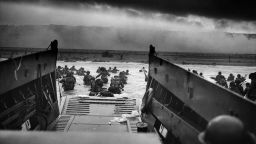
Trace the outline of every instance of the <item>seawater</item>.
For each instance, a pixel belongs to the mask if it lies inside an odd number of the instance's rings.
[[[232,66],[214,65],[178,65],[181,67],[187,70],[190,69],[192,72],[192,70],[196,70],[198,71],[198,75],[201,71],[203,74],[205,79],[211,82],[215,83],[215,81],[210,77],[216,77],[216,76],[220,70],[221,71],[223,76],[224,75],[227,79],[229,75],[231,72],[236,78],[237,74],[241,74],[241,76],[245,76],[246,74],[246,82],[251,82],[251,81],[248,77],[250,73],[255,72],[256,72],[256,67],[254,66],[248,67],[250,66]]]
[[[99,74],[95,72],[98,68],[99,67],[106,67],[107,69],[110,67],[117,67],[118,70],[123,71],[129,70],[129,73],[127,83],[124,87],[124,92],[123,90],[121,94],[116,94],[113,96],[118,97],[126,97],[140,99],[142,98],[145,92],[146,87],[145,76],[143,72],[138,71],[144,67],[146,68],[144,69],[148,69],[148,64],[143,63],[139,63],[129,62],[128,63],[124,62],[93,62],[85,61],[87,62],[82,61],[74,62],[68,62],[58,61],[56,66],[60,66],[64,67],[66,64],[69,68],[74,65],[78,70],[81,66],[82,67],[87,71],[89,70],[90,71],[92,76],[96,77]],[[83,85],[83,76],[74,75],[76,78],[76,84],[74,90],[64,92],[60,85],[61,91],[61,95],[63,96],[72,95],[76,96],[77,95],[89,95],[89,92],[90,86],[87,86]],[[109,73],[111,74],[109,78],[109,83],[104,85],[103,87],[108,88],[110,84],[110,81],[111,77],[115,77],[114,76],[119,74],[119,72],[115,74],[113,73]],[[57,88],[58,86],[58,81],[57,83]]]
[[[56,65],[64,67],[66,65],[69,67],[73,66],[73,65],[78,69],[83,66],[86,71],[88,70],[90,71],[92,76],[97,76],[97,75],[96,71],[98,67],[102,67],[103,66],[107,68],[112,67],[117,67],[120,71],[124,71],[129,70],[130,75],[128,75],[128,79],[127,83],[124,88],[124,91],[122,91],[122,94],[115,94],[115,97],[124,97],[135,98],[139,100],[139,102],[142,98],[145,92],[146,85],[144,73],[138,71],[144,67],[146,68],[144,69],[148,69],[148,64],[143,63],[127,62],[92,62],[88,61],[68,62],[58,61]],[[211,82],[215,83],[215,81],[210,77],[215,77],[219,71],[221,71],[223,75],[227,78],[230,73],[232,73],[236,76],[237,74],[241,74],[243,76],[247,74],[246,81],[250,82],[251,81],[247,78],[249,74],[256,71],[256,67],[238,66],[223,66],[219,65],[215,66],[211,65],[178,65],[181,67],[185,69],[196,70],[199,72],[198,73],[202,72],[204,76],[205,79]],[[81,76],[75,75],[77,82],[75,86],[74,90],[64,92],[60,84],[58,87],[58,83],[57,81],[57,86],[59,89],[60,86],[60,91],[58,90],[58,94],[60,92],[62,96],[66,96],[68,95],[75,96],[79,95],[88,96],[90,87],[88,86],[83,85],[83,76]],[[109,82],[111,77],[113,77],[119,73],[116,74],[110,73],[111,75],[109,79]],[[109,87],[109,83],[104,85],[105,89]]]

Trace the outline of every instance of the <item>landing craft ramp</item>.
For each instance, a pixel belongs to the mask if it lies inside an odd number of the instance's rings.
[[[67,132],[70,131],[96,132],[132,133],[136,133],[137,131],[136,123],[141,120],[137,117],[131,117],[126,118],[128,121],[118,122],[122,117],[123,114],[131,114],[136,108],[136,99],[114,98],[87,97],[77,96],[67,96],[64,101],[65,101],[62,109],[61,114],[53,125],[48,129],[55,131]]]

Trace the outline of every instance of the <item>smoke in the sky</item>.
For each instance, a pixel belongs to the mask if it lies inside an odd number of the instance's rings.
[[[150,43],[157,46],[160,50],[167,51],[205,52],[245,53],[256,53],[256,44],[255,39],[248,39],[242,35],[231,37],[223,32],[240,33],[256,33],[256,22],[246,21],[239,21],[224,19],[216,19],[193,15],[182,16],[178,16],[171,14],[156,12],[127,8],[118,8],[105,5],[90,5],[82,4],[78,6],[52,6],[48,4],[6,3],[0,1],[0,25],[16,25],[16,27],[11,26],[2,28],[0,36],[5,38],[0,40],[0,46],[21,46],[42,47],[44,43],[51,38],[55,38],[60,40],[60,46],[67,48],[107,49],[145,50]],[[31,25],[24,27],[17,25]],[[56,25],[66,25],[65,27],[61,26],[53,26]],[[32,25],[38,25],[33,27]]]

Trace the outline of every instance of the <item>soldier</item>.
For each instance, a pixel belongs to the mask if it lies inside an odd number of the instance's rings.
[[[245,81],[246,74],[245,77],[243,77],[239,74],[237,74],[237,76],[236,81],[240,81],[238,82],[241,83]]]
[[[138,71],[140,72],[147,72],[144,66],[141,70]]]
[[[198,135],[198,139],[201,144],[255,144],[256,142],[255,137],[253,134],[246,130],[242,121],[235,117],[227,115],[221,115],[212,119],[208,124],[206,130],[202,132]]]
[[[109,66],[108,72],[111,72],[112,70],[111,66],[110,68]]]
[[[119,77],[121,81],[123,84],[127,84],[127,79],[126,72],[123,71],[119,73]]]
[[[101,71],[101,67],[98,67],[97,71],[95,72],[100,73]]]
[[[67,74],[69,70],[69,68],[67,66],[66,64],[63,70],[63,74]]]
[[[129,70],[126,70],[126,75],[129,75]]]
[[[58,66],[56,70],[56,79],[58,79],[62,77],[62,67],[60,66]]]
[[[90,91],[89,96],[93,96],[98,95],[96,94],[100,91],[96,84],[95,79],[96,78],[92,77],[90,82],[91,86],[91,87]]]
[[[233,80],[231,83],[230,81],[230,90],[231,90],[241,95],[242,95],[242,91],[241,90],[236,84]]]
[[[241,85],[241,81],[236,79],[235,82],[236,86],[239,90],[239,94],[243,95],[243,87]]]
[[[204,73],[200,72],[199,76],[203,78],[204,78],[203,74]]]
[[[256,72],[253,72],[255,73],[251,73],[249,76],[249,79],[251,79],[251,85],[246,95],[246,98],[251,99],[249,100],[255,101],[256,99]]]
[[[110,92],[105,90],[106,91],[101,91],[100,94],[100,96],[107,97],[114,97],[113,93]]]
[[[108,83],[108,76],[110,76],[110,75],[107,70],[103,67],[99,70],[101,71],[100,74],[99,73],[96,77],[97,79],[100,75],[101,77],[101,78],[103,82],[104,83]]]
[[[247,82],[245,86],[246,86],[243,92],[244,97],[248,92],[250,88],[250,83]]]
[[[193,73],[198,75],[198,72],[196,70],[192,70],[192,74]]]
[[[74,65],[69,69],[73,72],[77,71],[77,70]]]
[[[115,78],[111,80],[111,83],[109,89],[108,87],[108,91],[113,93],[114,94],[121,94],[121,91],[123,87],[123,85],[119,78]]]
[[[66,77],[61,80],[60,82],[62,83],[62,88],[63,86],[64,91],[73,90],[75,86],[76,80],[74,76],[73,76],[71,72],[68,72]]]
[[[117,71],[119,71],[115,66],[112,71],[112,73],[117,73]]]
[[[223,76],[221,72],[218,72],[218,74],[215,79],[218,84],[222,83],[221,82],[221,79],[223,82],[223,79],[226,80],[224,76]]]
[[[85,76],[84,74],[83,82],[84,80],[84,85],[90,85],[91,83],[92,76],[90,75],[90,71],[88,71],[87,71]]]
[[[89,95],[92,96],[93,95],[97,95],[102,89],[103,83],[101,79],[94,80],[96,79],[93,77],[91,79],[91,87],[90,91],[91,91]]]
[[[85,71],[83,67],[82,67],[77,71],[77,75],[82,76],[84,75]]]
[[[231,72],[230,75],[228,77],[227,81],[234,81],[234,76]]]

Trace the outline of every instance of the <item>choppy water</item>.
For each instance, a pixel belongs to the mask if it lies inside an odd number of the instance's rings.
[[[144,73],[138,71],[143,67],[147,68],[148,70],[148,66],[147,64],[139,63],[135,63],[115,62],[81,62],[83,61],[77,62],[67,62],[59,61],[58,60],[57,65],[61,66],[65,66],[66,65],[69,67],[73,66],[73,65],[78,69],[83,66],[86,71],[88,70],[90,71],[92,76],[97,76],[96,70],[101,66],[102,67],[103,66],[107,68],[112,67],[112,68],[116,66],[120,71],[124,71],[128,69],[130,74],[129,76],[128,74],[128,79],[127,83],[124,88],[124,91],[120,95],[115,93],[115,97],[123,97],[138,98],[142,98],[143,94],[145,93],[145,89],[146,85]],[[76,76],[77,82],[73,91],[64,92],[62,89],[62,94],[63,96],[68,95],[89,95],[89,90],[90,86],[87,86],[83,85],[83,76],[74,75]],[[114,77],[114,75],[118,75],[118,72],[117,74],[109,73],[112,75],[109,77]],[[104,85],[104,87],[108,88],[110,83]]]
[[[124,90],[121,95],[115,94],[115,97],[127,97],[141,99],[145,93],[145,89],[146,85],[144,73],[138,71],[144,66],[147,70],[148,68],[148,64],[139,63],[135,63],[131,62],[132,63],[118,62],[82,62],[84,61],[76,62],[67,62],[59,61],[58,60],[57,65],[61,66],[65,66],[66,64],[69,68],[70,67],[74,65],[78,70],[81,67],[83,67],[91,72],[91,75],[95,76],[97,75],[96,71],[98,67],[103,66],[107,68],[116,66],[119,70],[124,71],[128,69],[130,71],[130,75],[128,75],[128,84],[125,85]],[[235,76],[239,73],[243,76],[252,72],[256,72],[256,67],[236,66],[222,66],[202,65],[179,65],[185,69],[196,70],[200,73],[201,71],[206,79],[212,82],[215,82],[209,77],[215,77],[218,72],[221,71],[226,78],[232,72]],[[84,77],[75,75],[77,82],[75,87],[74,90],[66,92],[62,91],[61,90],[62,96],[71,95],[88,95],[89,93],[89,86],[84,86],[83,83],[83,78]],[[103,86],[107,88],[108,88],[110,84],[107,84]],[[112,74],[112,72],[110,77],[112,77],[118,74]],[[250,82],[247,75],[247,81]]]
[[[215,65],[217,66],[211,65],[178,65],[185,69],[196,70],[198,71],[198,73],[202,72],[204,76],[208,81],[215,82],[214,80],[209,77],[216,77],[216,76],[220,70],[224,76],[227,78],[231,72],[236,78],[237,74],[241,74],[243,76],[247,75],[246,80],[248,82],[250,82],[250,79],[248,77],[249,74],[253,72],[256,72],[256,67],[240,66],[229,66]]]

